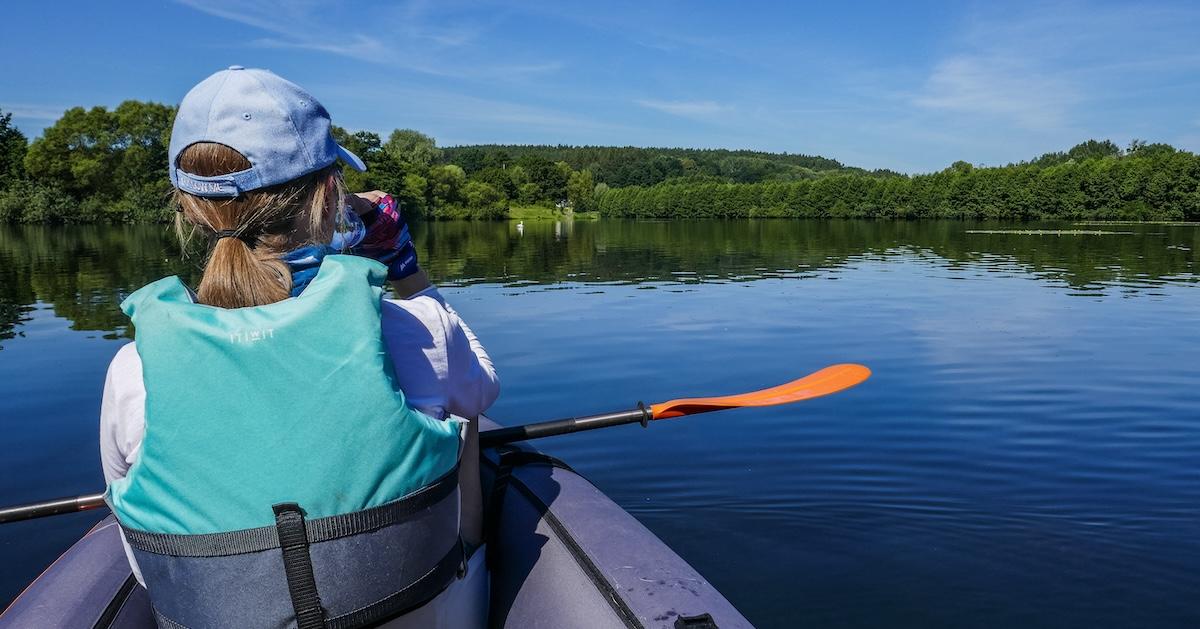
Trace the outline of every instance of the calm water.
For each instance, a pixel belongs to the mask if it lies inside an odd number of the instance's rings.
[[[792,407],[725,413],[546,440],[539,445],[572,463],[703,572],[756,624],[763,627],[1194,627],[1200,624],[1200,291],[1197,286],[1200,227],[1158,225],[1086,227],[1133,233],[1106,235],[967,234],[969,228],[1031,227],[940,222],[614,222],[528,225],[455,223],[417,226],[420,260],[487,345],[501,372],[504,391],[492,414],[507,423],[624,408],[637,401],[748,390],[775,384],[837,362],[864,362],[876,371],[872,381],[850,392]],[[106,364],[129,334],[116,303],[129,291],[170,272],[195,278],[194,263],[181,262],[164,228],[0,228],[0,504],[99,490],[96,417]],[[0,601],[9,599],[97,518],[84,514],[0,527]]]

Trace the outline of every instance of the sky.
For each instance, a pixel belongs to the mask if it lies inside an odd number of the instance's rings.
[[[0,23],[0,106],[31,139],[70,106],[114,106],[127,98],[176,104],[193,84],[229,64],[268,68],[313,92],[342,127],[387,133],[396,128],[413,128],[433,136],[441,146],[479,143],[574,144],[738,148],[822,155],[850,165],[914,173],[939,170],[957,160],[992,166],[1024,160],[1092,138],[1109,138],[1124,146],[1134,138],[1200,151],[1200,3],[1194,2],[708,2],[704,1],[504,2],[364,2],[256,0],[199,0],[103,2],[7,2]]]

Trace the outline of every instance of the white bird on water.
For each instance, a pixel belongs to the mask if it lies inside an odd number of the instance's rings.
[[[524,226],[523,221],[519,221],[516,227],[518,234],[523,235]]]

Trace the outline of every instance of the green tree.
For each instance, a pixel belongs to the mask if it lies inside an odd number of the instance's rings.
[[[167,179],[167,148],[175,109],[165,105],[127,100],[111,112],[103,107],[69,109],[30,146],[24,161],[26,172],[37,184],[56,186],[80,201],[76,218],[83,221],[104,218],[116,220],[165,219],[166,198],[170,188]]]
[[[25,158],[25,169],[32,179],[60,184],[66,191],[80,197],[91,196],[109,200],[116,197],[113,175],[117,161],[114,157],[117,120],[105,107],[94,107],[89,110],[76,107],[66,111],[60,119],[44,130],[43,135],[31,144]]]
[[[404,176],[402,187],[396,197],[406,217],[426,216],[428,213],[427,192],[429,185],[426,178],[416,174],[409,174]]]
[[[352,133],[335,125],[330,130],[336,142],[352,152],[365,162],[368,169],[365,173],[358,171],[348,165],[343,164],[342,171],[344,182],[348,189],[355,192],[377,189],[391,191],[396,189],[395,182],[402,181],[402,173],[385,173],[381,172],[389,169],[382,162],[389,159],[382,151],[382,144],[378,134],[366,131]],[[383,178],[389,178],[393,184],[389,187],[379,181]]]
[[[469,176],[484,169],[487,154],[484,149],[477,147],[470,147],[454,154],[449,162],[461,167]]]
[[[517,164],[528,177],[529,183],[535,184],[539,191],[538,201],[557,202],[566,199],[566,186],[569,175],[569,165],[565,168],[539,155],[527,154],[517,160]]]
[[[517,186],[517,201],[523,205],[533,205],[539,202],[542,197],[542,192],[540,187],[536,183],[528,182]]]
[[[1120,147],[1110,140],[1096,141],[1098,140],[1089,140],[1072,147],[1067,153],[1067,158],[1079,161],[1109,157],[1116,157],[1122,154]]]
[[[569,176],[567,188],[567,198],[573,210],[578,212],[593,211],[595,207],[595,185],[592,173],[588,170],[576,171]]]
[[[504,204],[505,198],[503,194],[490,184],[480,181],[469,181],[463,185],[462,192],[462,196],[465,201],[467,207],[473,209],[485,209],[499,206]]]
[[[117,162],[113,170],[114,183],[119,200],[110,206],[97,208],[117,220],[162,219],[166,214],[167,199],[171,189],[168,177],[168,157],[169,137],[174,122],[175,108],[162,104],[129,100],[122,103],[112,113],[116,120],[116,134],[113,154]]]
[[[478,181],[484,182],[490,185],[507,198],[512,198],[516,196],[516,185],[507,170],[497,167],[486,167],[475,174],[472,178]]]
[[[462,189],[466,182],[465,174],[462,168],[456,165],[450,164],[431,168],[428,173],[429,189],[429,196],[434,210],[450,206],[462,204]]]
[[[437,148],[435,140],[431,137],[411,129],[397,129],[391,133],[382,148],[410,172],[423,172],[431,166],[441,160],[442,154],[441,150]]]
[[[12,114],[0,111],[0,189],[6,189],[23,178],[25,173],[23,163],[28,147],[27,139],[21,131],[11,124]]]

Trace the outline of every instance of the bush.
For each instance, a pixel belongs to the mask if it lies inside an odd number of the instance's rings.
[[[171,185],[164,181],[156,184],[148,184],[136,189],[127,191],[117,203],[105,208],[101,214],[101,219],[110,222],[165,222],[171,220],[174,214],[171,199]]]
[[[18,181],[0,193],[0,219],[6,222],[47,223],[81,222],[78,218],[79,205],[77,201],[57,186],[33,183],[28,181]]]
[[[436,220],[503,220],[508,218],[508,206],[492,206],[481,208],[470,208],[459,205],[440,206],[433,210],[430,217]]]

